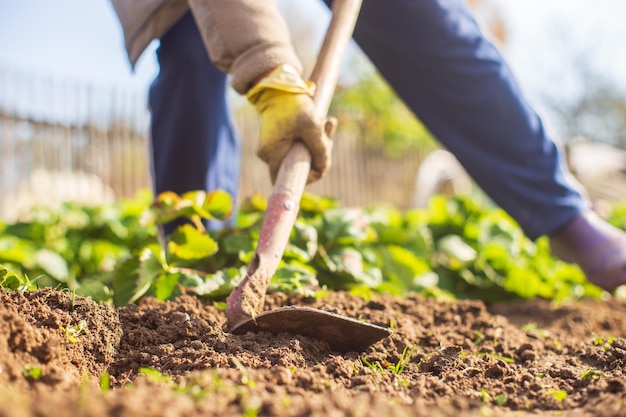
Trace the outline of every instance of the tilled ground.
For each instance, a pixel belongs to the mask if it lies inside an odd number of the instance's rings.
[[[445,302],[413,296],[401,298],[383,296],[370,300],[333,292],[319,300],[274,294],[268,297],[266,308],[293,305],[316,307],[393,328],[393,334],[362,352],[334,353],[325,342],[303,336],[258,334],[234,335],[223,332],[224,312],[189,295],[169,303],[147,298],[138,304],[116,309],[62,292],[45,290],[0,295],[0,416],[246,416],[522,416],[526,415],[609,416],[626,415],[626,341],[626,305],[618,300],[588,301],[558,306],[539,300],[486,307],[482,302],[468,301]]]

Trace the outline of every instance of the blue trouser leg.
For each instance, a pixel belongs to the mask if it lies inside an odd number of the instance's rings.
[[[554,232],[587,207],[588,203],[581,195],[567,171],[562,153],[547,132],[541,120],[525,99],[511,71],[496,48],[483,34],[462,0],[365,0],[353,37],[398,94],[429,129],[457,158],[485,192],[517,221],[531,239]]]
[[[160,68],[159,74],[150,87],[149,102],[152,115],[151,124],[152,159],[155,193],[170,191],[181,193],[192,190],[209,190],[222,189],[228,191],[236,202],[239,183],[240,161],[240,143],[230,119],[226,102],[226,75],[214,67],[210,61],[191,13],[187,13],[161,40],[157,55]],[[171,232],[173,225],[167,225],[166,232]],[[210,224],[215,228],[219,224]]]

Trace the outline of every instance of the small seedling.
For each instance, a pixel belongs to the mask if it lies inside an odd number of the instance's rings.
[[[221,301],[216,301],[215,300],[214,305],[218,310],[222,311],[226,311],[226,303]]]
[[[406,345],[403,350],[402,354],[398,361],[395,365],[391,365],[387,367],[395,374],[399,375],[402,373],[410,361],[415,350],[415,346]]]
[[[390,319],[389,324],[389,328],[393,330],[394,328],[395,330],[396,324],[396,323],[394,319],[392,319],[394,318]]]
[[[329,291],[325,289],[323,290],[316,290],[313,296],[315,300],[320,300],[328,296],[329,292]]]
[[[257,417],[263,404],[263,401],[260,396],[256,395],[247,398],[243,398],[241,402],[242,404],[244,417]]]
[[[492,399],[491,395],[489,394],[487,389],[485,388],[484,388],[480,390],[480,397],[482,402],[485,403],[491,403]]]
[[[382,366],[380,362],[370,362],[363,358],[360,358],[361,363],[368,367],[372,372],[374,375],[387,373],[384,367]]]
[[[495,359],[501,360],[507,363],[514,363],[515,361],[513,358],[497,354],[491,353],[480,352],[476,352],[475,355],[480,357],[484,356]]]
[[[72,343],[78,342],[78,337],[89,333],[86,320],[80,320],[78,324],[71,326],[66,327],[62,326],[60,328],[64,333],[68,341]]]
[[[406,388],[409,388],[410,384],[408,380],[397,380],[396,383]]]
[[[607,338],[606,339],[602,337],[596,337],[592,342],[594,346],[602,346],[604,350],[608,350],[612,348],[612,347],[613,342],[614,344],[615,338],[611,336]]]
[[[71,289],[66,287],[62,289],[61,288],[61,292],[65,292],[71,295],[71,310],[69,311],[74,311],[75,309],[75,305],[76,293],[74,289]]]
[[[505,405],[507,401],[508,398],[506,394],[502,393],[504,394],[497,395],[496,398],[496,404],[501,407]]]
[[[568,396],[568,394],[566,391],[562,390],[558,390],[556,391],[552,391],[547,394],[551,396],[554,398],[559,402],[561,402],[565,400]]]
[[[231,357],[231,362],[239,369],[242,374],[241,381],[241,383],[248,386],[252,388],[256,385],[255,382],[249,379],[247,370],[243,364],[235,357]]]
[[[105,393],[109,391],[111,386],[110,377],[109,373],[105,371],[100,375],[99,380],[99,384],[101,392]]]
[[[598,377],[598,378],[603,376],[602,372],[597,370],[590,369],[586,369],[581,375],[581,381],[584,381],[591,378]]]
[[[26,274],[19,274],[3,266],[0,266],[0,293],[5,293],[11,291],[15,291],[22,292],[34,289],[36,289],[35,283],[38,278],[31,281]]]
[[[23,373],[25,377],[31,379],[36,380],[40,379],[42,375],[42,371],[40,367],[35,365],[25,365],[23,369]]]
[[[352,368],[355,375],[359,375],[360,373],[358,368],[355,362],[352,363]],[[360,362],[363,364],[362,360],[360,359],[356,360]]]
[[[400,375],[404,370],[410,361],[415,350],[415,346],[406,345],[397,363],[393,364],[384,360],[382,364],[378,361],[374,362],[370,362],[364,358],[359,359],[362,364],[366,366],[371,370],[373,374],[385,374],[389,371],[396,375]]]
[[[479,410],[479,414],[483,417],[489,417],[493,415],[493,413],[492,409],[487,406],[483,406],[485,405],[481,406]]]
[[[474,332],[474,338],[473,342],[475,345],[479,345],[483,343],[485,341],[486,337],[483,333],[477,330],[475,331]]]
[[[536,323],[531,321],[521,326],[521,328],[525,333],[535,335],[543,339],[547,338],[550,334],[550,332],[544,329],[539,328]]]
[[[154,382],[172,384],[172,381],[170,377],[161,373],[161,372],[153,368],[143,367],[138,369],[139,373],[145,375],[150,381]]]

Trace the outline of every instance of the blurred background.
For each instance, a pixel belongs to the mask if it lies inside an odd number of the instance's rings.
[[[147,89],[158,70],[155,59],[156,42],[145,52],[133,72],[127,62],[121,29],[108,0],[25,0],[0,2],[0,194],[0,217],[11,220],[24,208],[37,203],[53,204],[67,199],[89,202],[104,202],[135,195],[138,191],[151,187],[147,148],[149,114],[146,104]],[[626,30],[621,18],[626,14],[626,1],[609,0],[467,0],[477,17],[496,39],[529,98],[564,143],[572,169],[597,203],[623,200],[626,183],[626,52],[623,48]],[[478,192],[451,155],[444,151],[376,73],[367,60],[353,44],[344,65],[331,113],[340,119],[340,129],[335,139],[334,166],[328,177],[308,190],[338,198],[345,205],[388,203],[401,208],[423,206],[432,193],[471,193]],[[330,15],[318,0],[278,1],[292,31],[292,38],[307,68],[311,69]],[[229,98],[236,123],[244,144],[241,199],[255,192],[271,193],[266,167],[253,156],[258,127],[255,114],[243,99],[232,94]]]

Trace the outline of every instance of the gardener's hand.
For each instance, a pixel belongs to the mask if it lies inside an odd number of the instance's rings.
[[[323,119],[317,112],[312,98],[315,90],[315,85],[310,82],[305,82],[294,68],[286,65],[282,65],[260,80],[247,94],[248,100],[254,105],[260,116],[260,138],[256,154],[269,165],[272,182],[274,184],[281,163],[294,141],[300,140],[307,146],[312,158],[311,169],[307,183],[315,181],[322,177],[330,168],[332,144],[331,137],[334,132],[336,124],[336,119]]]

